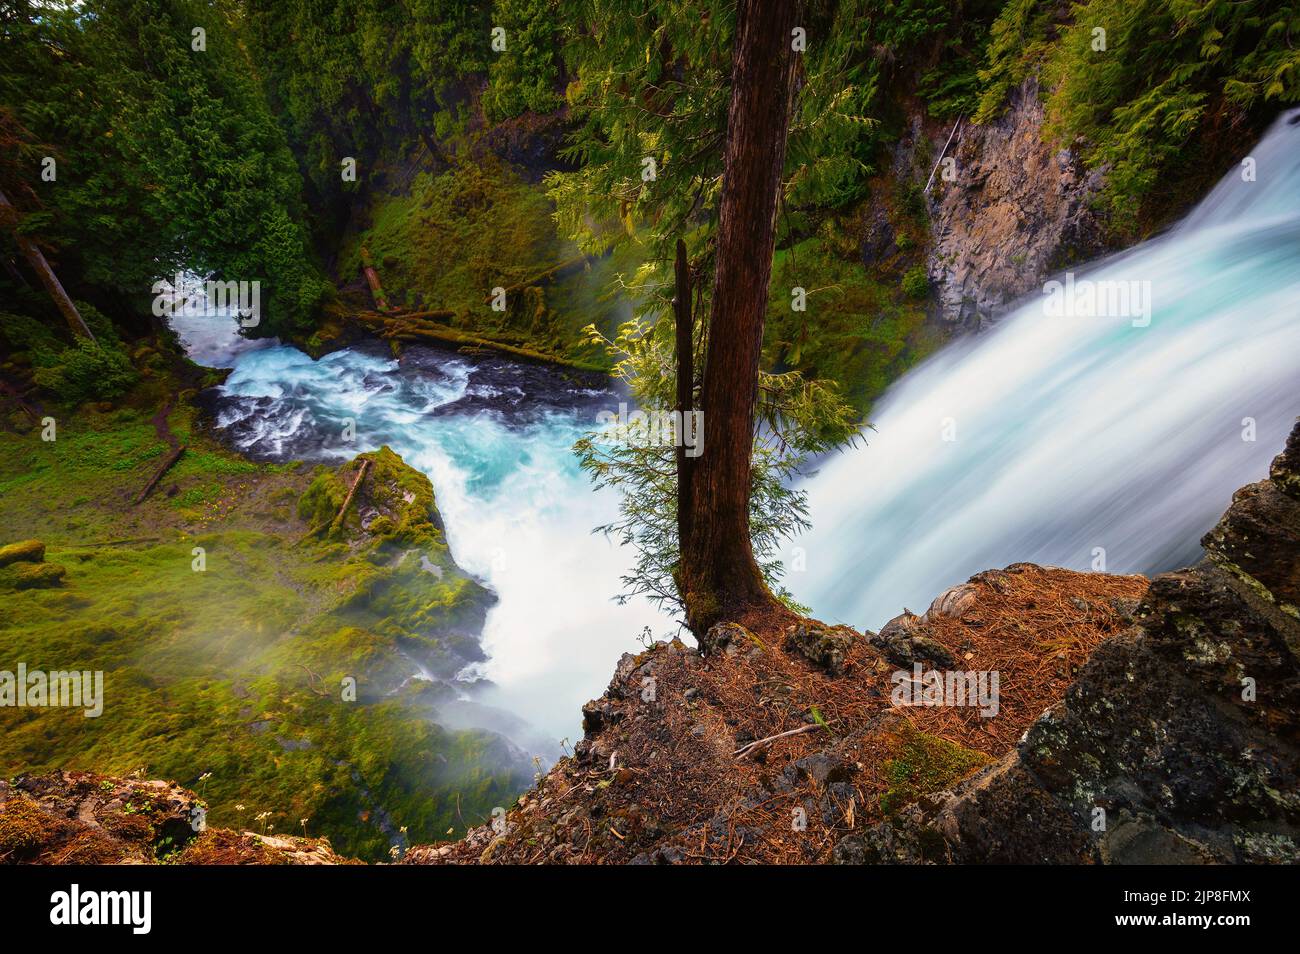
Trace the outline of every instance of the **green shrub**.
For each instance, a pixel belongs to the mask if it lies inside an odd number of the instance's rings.
[[[1300,25],[1293,9],[1284,4],[1171,2],[1167,0],[1085,0],[1068,9],[1045,0],[1010,0],[992,27],[985,68],[980,74],[983,90],[975,123],[991,120],[1002,110],[1008,92],[1036,70],[1041,70],[1047,102],[1048,136],[1061,144],[1083,138],[1088,166],[1107,169],[1107,187],[1100,201],[1120,232],[1137,233],[1143,200],[1159,192],[1158,183],[1215,124],[1271,118],[1279,108],[1300,101],[1300,50],[1291,38]]]
[[[94,399],[103,400],[119,396],[131,387],[137,379],[136,371],[125,354],[116,348],[82,338],[75,344],[63,350],[53,361],[36,370],[33,377],[38,385],[52,392],[63,400],[75,404]]]
[[[907,297],[916,300],[924,299],[929,293],[929,281],[924,265],[916,265],[904,274],[901,284],[902,290]]]

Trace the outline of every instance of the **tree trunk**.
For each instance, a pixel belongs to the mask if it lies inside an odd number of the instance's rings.
[[[690,272],[685,243],[679,238],[676,245],[674,310],[675,318],[677,368],[676,393],[681,422],[676,458],[678,479],[678,521],[679,541],[685,541],[690,535],[691,504],[690,499],[692,458],[687,456],[684,437],[688,428],[694,400],[693,393],[694,374],[693,363],[693,325]],[[694,435],[697,440],[703,435]]]
[[[679,582],[690,628],[699,636],[716,622],[775,604],[754,558],[749,533],[749,512],[756,387],[775,236],[775,223],[788,131],[794,57],[791,46],[797,6],[796,0],[740,0],[737,17],[712,306],[700,404],[704,415],[704,452],[693,462],[686,491],[688,536],[683,540]]]
[[[13,234],[19,249],[25,257],[68,324],[74,336],[83,336],[95,342],[94,336],[51,268],[38,246],[31,240],[17,230],[17,211],[4,194],[0,191],[0,210],[6,219],[13,219],[15,227]]]

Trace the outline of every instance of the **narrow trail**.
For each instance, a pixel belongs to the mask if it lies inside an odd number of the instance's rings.
[[[169,423],[169,416],[177,401],[177,394],[172,392],[151,419],[157,436],[170,446],[171,450],[136,497],[132,500],[132,506],[136,506],[144,501],[169,469],[179,460],[186,448],[171,430]]]

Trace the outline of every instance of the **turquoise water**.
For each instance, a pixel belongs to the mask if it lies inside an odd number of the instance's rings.
[[[1300,412],[1300,127],[1295,110],[1280,119],[1253,151],[1255,181],[1234,169],[1176,229],[1119,255],[1074,272],[1073,279],[1146,290],[1150,311],[1076,308],[1067,316],[1046,307],[1047,294],[1032,294],[987,333],[949,346],[893,386],[875,409],[866,447],[831,457],[808,483],[814,531],[797,542],[806,570],[790,575],[791,591],[823,618],[875,629],[906,607],[921,613],[942,590],[981,570],[1020,561],[1115,572],[1156,572],[1198,560],[1200,538],[1216,521],[1239,486],[1263,478]]]
[[[470,358],[432,349],[410,348],[399,362],[382,345],[341,350],[315,361],[297,349],[274,342],[232,340],[233,323],[177,319],[176,326],[195,360],[235,368],[213,401],[213,418],[224,440],[252,456],[266,459],[342,461],[386,443],[431,479],[455,560],[494,591],[500,600],[489,613],[482,645],[490,659],[461,674],[475,701],[509,711],[552,740],[580,738],[580,705],[603,692],[619,654],[636,650],[643,626],[664,633],[671,624],[645,602],[613,603],[631,554],[590,530],[616,516],[617,497],[593,489],[570,449],[579,436],[595,427],[598,413],[617,410],[620,399],[600,378],[577,380],[554,370],[492,358]],[[350,419],[356,436],[343,439]]]

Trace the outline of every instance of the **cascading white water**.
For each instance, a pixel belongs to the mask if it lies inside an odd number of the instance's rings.
[[[1263,477],[1300,411],[1300,110],[1279,118],[1240,170],[1233,171],[1171,232],[1074,274],[1075,287],[1122,289],[1150,296],[1149,324],[1134,306],[1122,314],[1082,303],[1073,317],[1053,313],[1048,294],[1031,296],[986,334],[950,345],[893,386],[875,407],[867,446],[832,456],[807,484],[814,530],[794,544],[804,550],[788,582],[795,595],[823,619],[874,629],[907,607],[920,613],[942,590],[983,569],[1025,561],[1083,569],[1152,573],[1197,560],[1200,537],[1214,524],[1237,487]]]
[[[1256,182],[1231,174],[1176,230],[1080,273],[1079,280],[1150,282],[1151,317],[1051,317],[1040,300],[1029,300],[986,335],[952,344],[894,386],[878,404],[868,446],[833,457],[807,482],[814,530],[794,543],[805,551],[786,582],[819,618],[875,628],[907,606],[920,611],[943,589],[982,569],[1024,560],[1088,569],[1103,548],[1107,570],[1153,572],[1197,559],[1199,541],[1239,486],[1262,476],[1300,409],[1300,131],[1287,116],[1254,149]],[[576,733],[579,704],[600,693],[616,660],[645,625],[662,632],[668,621],[643,603],[620,607],[611,602],[632,556],[589,531],[616,513],[613,493],[593,491],[569,448],[618,397],[565,384],[533,368],[414,348],[401,363],[374,349],[350,348],[317,361],[277,342],[239,340],[232,322],[174,321],[195,361],[234,368],[215,413],[234,443],[253,454],[281,459],[343,459],[386,442],[433,479],[454,557],[500,595],[484,634],[494,701],[556,738]],[[345,445],[338,438],[348,418],[356,422],[356,441]],[[1247,417],[1254,421],[1254,441],[1243,440]]]
[[[238,337],[232,319],[174,318],[172,324],[196,362],[235,368],[212,402],[216,426],[234,446],[260,459],[340,461],[386,444],[431,478],[454,560],[488,586],[499,599],[488,615],[482,645],[489,659],[464,674],[465,685],[474,684],[474,699],[520,716],[532,730],[512,739],[531,751],[550,754],[556,740],[580,738],[581,704],[603,691],[619,653],[635,649],[643,626],[662,632],[669,622],[645,602],[613,603],[633,556],[591,529],[617,515],[617,499],[611,491],[595,492],[572,452],[573,442],[595,426],[599,411],[616,409],[620,397],[603,387],[570,381],[555,371],[495,358],[466,358],[423,347],[410,348],[399,363],[383,345],[351,348],[316,359],[274,340],[251,342]],[[352,441],[341,438],[349,420],[356,431]],[[538,733],[550,738],[550,746],[533,745]]]

